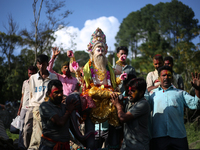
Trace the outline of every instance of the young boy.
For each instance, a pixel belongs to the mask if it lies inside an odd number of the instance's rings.
[[[60,52],[57,47],[53,47],[55,48],[52,48],[53,54],[51,60],[49,62],[49,66],[47,68],[50,72],[55,73],[60,81],[62,82],[63,88],[63,94],[67,96],[71,93],[75,91],[77,83],[77,79],[71,76],[71,73],[69,67],[69,62],[66,62],[62,64],[62,66],[61,70],[63,74],[62,75],[57,73],[52,69],[53,67],[53,65],[54,61]]]

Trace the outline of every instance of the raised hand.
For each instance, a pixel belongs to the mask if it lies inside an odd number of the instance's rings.
[[[60,52],[58,47],[53,47],[52,49],[53,53],[53,56],[55,59]]]
[[[197,90],[200,90],[200,78],[199,80],[200,73],[195,72],[195,74],[193,73],[191,73],[192,77],[192,79],[191,83],[193,87]]]

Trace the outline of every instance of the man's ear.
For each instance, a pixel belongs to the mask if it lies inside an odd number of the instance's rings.
[[[117,53],[117,57],[120,58],[119,53]]]
[[[160,77],[158,77],[158,80],[161,81]]]

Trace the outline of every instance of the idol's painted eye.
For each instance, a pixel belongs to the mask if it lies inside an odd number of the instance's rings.
[[[103,53],[104,52],[104,48],[96,48],[97,53],[98,52],[102,52]]]

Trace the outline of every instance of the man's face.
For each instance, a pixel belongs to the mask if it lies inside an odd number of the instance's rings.
[[[164,63],[165,66],[168,66],[172,68],[173,66],[173,65],[169,60],[165,60]]]
[[[70,71],[69,66],[65,65],[66,66],[63,66],[61,70],[63,74],[68,75],[70,74]]]
[[[28,77],[31,78],[29,77],[37,72],[35,70],[31,71],[33,70],[28,70]]]
[[[128,95],[130,96],[130,100],[131,102],[135,102],[139,100],[140,99],[140,95],[138,91],[135,86],[129,86],[128,88],[129,92],[128,90]]]
[[[48,65],[48,63],[46,62],[42,62],[44,63],[37,62],[37,64],[36,65],[40,72],[45,72]]]
[[[156,70],[158,70],[158,68],[163,66],[163,61],[158,59],[154,59],[153,62],[153,64]]]
[[[63,98],[63,90],[62,86],[60,87],[52,86],[51,93],[49,95],[50,98],[53,103],[57,105],[61,103]]]
[[[167,88],[171,86],[172,80],[172,73],[168,70],[162,70],[160,73],[160,77],[161,87]]]
[[[125,56],[127,57],[127,54],[125,50],[120,50],[117,54],[118,59],[119,58],[124,55]]]

